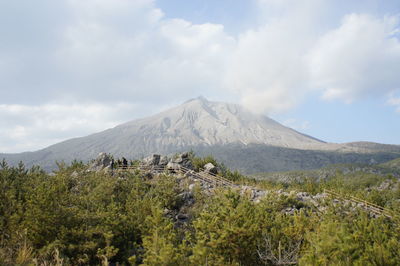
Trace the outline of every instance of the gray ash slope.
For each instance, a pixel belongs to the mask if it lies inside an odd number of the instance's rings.
[[[239,105],[217,102],[211,102],[201,97],[186,102],[181,105],[150,117],[129,122],[101,132],[84,137],[72,139],[53,145],[39,151],[16,154],[4,154],[0,155],[13,164],[22,161],[27,165],[40,165],[46,169],[54,168],[56,160],[68,162],[75,159],[86,161],[94,158],[101,152],[108,152],[118,157],[141,158],[153,153],[169,154],[177,152],[186,151],[191,149],[202,155],[212,154],[223,161],[227,166],[246,172],[274,171],[316,168],[333,163],[362,163],[375,162],[379,163],[400,157],[400,146],[365,143],[331,144],[303,134],[284,126],[265,116],[253,114]]]

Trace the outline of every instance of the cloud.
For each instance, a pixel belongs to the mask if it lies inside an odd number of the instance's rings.
[[[400,45],[398,36],[399,16],[378,17],[371,15],[360,14],[334,15],[342,18],[339,26],[332,26],[324,16],[330,8],[328,1],[311,0],[303,2],[291,1],[260,0],[259,2],[266,18],[262,25],[255,29],[250,29],[238,37],[238,44],[232,56],[225,80],[225,86],[231,89],[240,96],[241,102],[251,110],[264,113],[287,111],[302,103],[303,99],[311,92],[319,92],[324,99],[337,99],[345,102],[349,102],[367,97],[384,96],[387,92],[400,87],[400,76],[397,72],[400,68]]]
[[[139,114],[150,114],[164,106],[178,103],[199,95],[225,95],[221,90],[221,74],[224,70],[228,57],[235,45],[235,39],[225,33],[222,25],[208,23],[196,24],[180,19],[168,19],[152,0],[90,0],[86,1],[70,0],[60,1],[57,5],[52,1],[43,0],[37,4],[27,5],[33,9],[26,9],[17,2],[0,2],[0,29],[0,33],[6,37],[0,44],[0,82],[1,96],[0,151],[20,151],[26,149],[35,149],[63,139],[95,132],[134,118]],[[121,116],[114,115],[125,113],[124,104],[142,107]]]
[[[137,112],[142,107],[126,104],[120,104],[111,106],[94,103],[89,103],[85,104],[48,104],[32,106],[15,104],[1,104],[0,107],[0,130],[1,134],[0,141],[0,152],[14,152],[39,149],[51,144],[61,141],[67,138],[83,136],[111,127],[126,121],[128,115]]]
[[[357,12],[349,13],[333,5],[346,6],[348,1],[335,2],[324,0],[256,0],[258,11],[254,24],[236,35],[228,34],[223,25],[214,23],[196,24],[188,20],[166,17],[154,0],[65,0],[59,1],[42,0],[22,5],[19,1],[0,1],[0,94],[0,151],[18,151],[42,147],[60,140],[105,129],[117,123],[160,110],[162,106],[175,104],[199,95],[221,100],[235,99],[254,111],[263,113],[283,112],[297,106],[311,93],[319,93],[326,99],[334,99],[349,102],[365,97],[382,96],[400,87],[400,78],[397,72],[400,67],[399,17]]]
[[[186,20],[165,18],[163,12],[150,0],[107,0],[93,1],[63,0],[54,8],[54,12],[59,12],[60,17],[54,17],[52,8],[56,4],[46,1],[40,2],[39,7],[32,6],[32,13],[19,11],[24,8],[17,2],[0,4],[0,14],[9,19],[0,26],[0,33],[6,32],[9,39],[4,43],[0,43],[0,88],[5,88],[1,100],[7,103],[40,104],[61,99],[107,102],[117,102],[128,99],[133,102],[164,103],[168,101],[181,101],[199,94],[218,95],[224,94],[218,90],[221,86],[220,76],[226,64],[226,60],[234,46],[235,40],[225,32],[222,25],[208,23],[202,24],[194,24]],[[27,22],[28,28],[18,25],[15,21]]]
[[[288,1],[284,3],[292,3],[294,10],[290,9],[281,2],[271,1],[261,1],[261,5],[268,4],[267,7],[278,8],[274,17],[270,18],[255,30],[251,29],[239,36],[237,47],[232,56],[225,80],[225,86],[233,90],[240,95],[241,102],[250,109],[257,112],[285,111],[297,105],[308,89],[306,86],[308,75],[305,65],[304,51],[308,49],[313,40],[309,29],[313,21],[308,18],[314,16],[315,10],[311,8],[306,9],[301,5]],[[267,12],[271,11],[266,7]]]
[[[400,65],[400,43],[394,34],[397,30],[398,22],[399,17],[393,16],[387,16],[381,19],[375,18],[369,15],[357,14],[350,14],[343,18],[341,26],[324,34],[317,42],[310,54],[310,67],[312,75],[311,79],[314,86],[320,88],[323,92],[323,97],[327,99],[340,99],[348,103],[361,97],[383,95],[389,91],[400,88],[400,77],[399,73]]]
[[[392,92],[388,94],[387,104],[388,104],[395,107],[397,112],[400,113],[400,95],[396,95],[395,92]]]
[[[57,52],[59,65],[69,77],[67,83],[74,93],[78,91],[84,91],[82,97],[90,98],[94,96],[103,101],[112,101],[123,96],[131,99],[150,102],[172,100],[177,97],[183,100],[193,95],[193,92],[202,90],[211,93],[220,86],[219,77],[234,40],[225,33],[222,25],[212,24],[194,24],[181,19],[165,19],[161,10],[155,8],[152,1],[139,1],[140,5],[133,1],[120,0],[116,2],[103,0],[99,3],[95,0],[94,10],[85,1],[82,7],[82,1],[72,1],[72,8],[76,14],[75,22],[65,30],[63,44]],[[99,90],[103,93],[99,95],[94,94]],[[67,93],[71,92],[70,88]]]

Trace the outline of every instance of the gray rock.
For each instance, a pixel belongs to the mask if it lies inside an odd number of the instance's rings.
[[[176,172],[180,170],[181,166],[179,163],[172,162],[168,162],[167,166],[166,166],[169,171]]]
[[[167,156],[161,156],[160,160],[159,161],[159,165],[162,166],[166,166],[168,164],[169,160]]]
[[[310,195],[306,192],[300,192],[296,194],[296,199],[300,201],[309,201],[311,199]]]
[[[98,156],[90,166],[88,169],[88,171],[100,171],[106,169],[111,169],[112,162],[112,158],[110,155],[103,152],[98,155]]]
[[[189,155],[188,153],[181,153],[176,156],[176,158],[173,158],[170,162],[178,164],[184,167],[189,169],[193,169],[193,166],[190,160]]]
[[[203,167],[205,172],[215,174],[219,173],[218,172],[218,170],[216,166],[215,166],[211,163],[207,163],[207,164],[203,166],[205,167]]]
[[[161,156],[158,154],[154,154],[150,156],[145,158],[144,160],[143,158],[143,163],[147,166],[155,166],[159,165],[160,159]]]
[[[380,184],[377,188],[377,190],[381,190],[380,191],[389,189],[390,185],[391,187],[391,182],[388,182],[388,180],[386,180]]]

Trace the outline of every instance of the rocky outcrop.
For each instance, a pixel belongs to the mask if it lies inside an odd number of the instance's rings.
[[[181,168],[182,167],[189,169],[193,169],[193,166],[189,157],[189,153],[182,153],[170,158],[166,156],[162,156],[158,154],[154,154],[142,160],[141,163],[142,166],[155,174],[165,169],[171,172],[172,173],[177,173]]]
[[[169,160],[170,159],[166,156],[161,156],[159,161],[159,165],[162,166],[166,166],[168,164]]]
[[[97,157],[90,165],[88,169],[88,171],[97,171],[108,170],[112,170],[113,166],[113,160],[111,156],[110,155],[103,152],[97,156]]]
[[[191,161],[189,157],[189,153],[182,153],[177,155],[176,156],[176,157],[171,159],[170,163],[171,162],[174,163],[189,169],[193,169],[193,166]]]
[[[148,157],[147,157],[142,161],[143,165],[148,166],[155,166],[159,165],[161,156],[158,154],[154,154],[152,155]]]
[[[398,179],[388,179],[384,181],[376,187],[376,190],[381,191],[394,190],[392,191],[397,190],[400,188],[400,180]]]

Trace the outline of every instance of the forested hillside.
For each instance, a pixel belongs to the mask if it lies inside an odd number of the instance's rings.
[[[18,167],[9,167],[4,160],[0,167],[0,265],[93,265],[114,263],[136,265],[284,265],[292,264],[309,265],[368,265],[398,265],[400,261],[400,223],[396,215],[400,210],[400,186],[397,178],[389,174],[360,174],[349,176],[339,172],[322,181],[305,177],[300,182],[260,181],[243,177],[220,166],[220,174],[238,183],[268,191],[260,201],[253,201],[251,196],[234,189],[220,188],[205,191],[197,182],[192,182],[186,177],[170,174],[150,175],[137,171],[88,171],[88,166],[78,162],[67,165],[60,164],[58,170],[49,174],[36,167],[27,170],[21,163]],[[312,194],[322,193],[326,188],[345,195],[355,195],[391,210],[394,214],[391,218],[374,215],[352,205],[328,198],[321,199],[317,206],[301,200],[296,196],[300,191]],[[218,165],[213,158],[201,158],[191,157],[194,169],[211,161]]]

